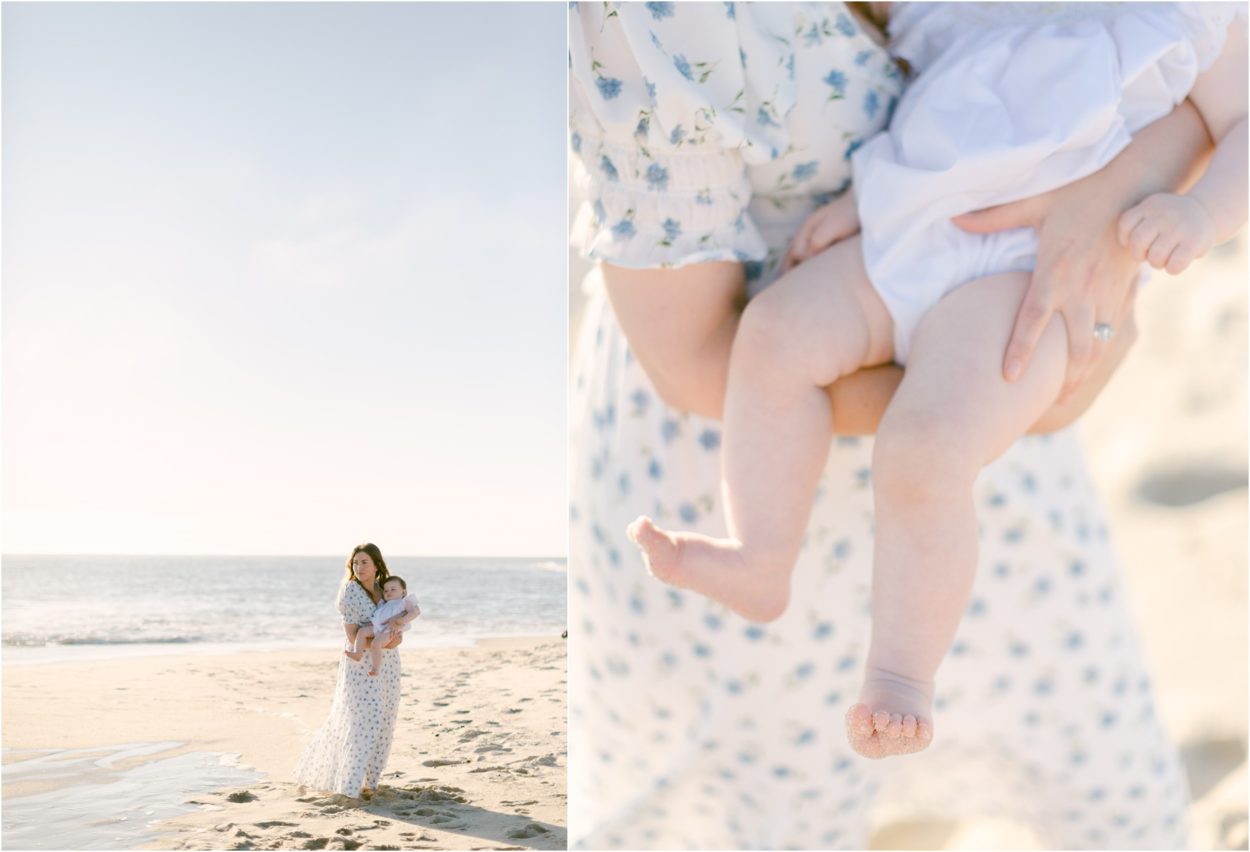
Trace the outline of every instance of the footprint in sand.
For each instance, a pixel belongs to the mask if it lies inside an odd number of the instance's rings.
[[[1188,506],[1229,491],[1247,488],[1248,481],[1246,469],[1210,461],[1201,461],[1181,466],[1163,467],[1148,473],[1139,481],[1136,491],[1140,498],[1156,505],[1172,508]]]
[[[423,766],[432,767],[437,767],[461,764],[470,762],[466,759],[433,759],[421,762]]]
[[[548,829],[536,822],[531,822],[523,826],[513,829],[507,832],[508,837],[516,839],[522,839],[536,837],[548,833]]]
[[[1201,799],[1244,762],[1246,753],[1246,743],[1238,738],[1213,738],[1188,742],[1181,746],[1182,762],[1185,767],[1192,798],[1196,801]]]
[[[474,750],[475,754],[498,753],[511,753],[512,749],[493,743],[486,743]]]

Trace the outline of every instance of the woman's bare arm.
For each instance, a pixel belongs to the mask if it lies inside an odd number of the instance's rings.
[[[603,264],[602,271],[612,305],[634,354],[667,404],[713,420],[721,417],[732,342],[741,311],[734,294],[742,290],[742,267],[731,263],[692,265],[673,270],[630,270]],[[835,435],[873,435],[904,373],[897,365],[862,369],[828,387]],[[1099,361],[1095,372],[1065,404],[1053,406],[1031,431],[1052,432],[1069,425],[1088,407],[1125,355],[1137,335],[1129,313],[1107,356]],[[689,294],[679,298],[687,280],[697,282]],[[803,274],[800,266],[790,274]]]
[[[602,263],[601,270],[612,307],[632,351],[664,401],[672,407],[712,419],[721,419],[732,344],[745,300],[744,272],[740,263],[715,262],[670,269],[633,270]],[[872,434],[902,377],[902,370],[892,366],[863,370],[836,383],[829,390],[834,415],[833,432],[845,435]],[[811,274],[799,267],[788,274]]]
[[[1137,267],[1117,241],[1116,226],[1121,211],[1152,192],[1181,188],[1195,180],[1212,145],[1195,110],[1187,103],[1139,133],[1129,147],[1100,172],[1042,196],[960,218],[960,225],[982,233],[1020,225],[1039,228],[1039,266],[1017,323],[1008,357],[1029,360],[1033,346],[1032,324],[1043,325],[1058,310],[1073,329],[1087,318],[1091,341],[1095,302],[1114,306],[1116,335],[1103,351],[1087,356],[1090,365],[1069,395],[1044,415],[1031,431],[1048,433],[1070,425],[1094,400],[1136,339],[1131,290]],[[712,419],[721,417],[732,342],[746,295],[742,265],[718,261],[672,269],[630,270],[604,263],[601,268],[610,301],[632,351],[667,404]],[[829,386],[835,435],[871,435],[875,430],[903,375],[897,366],[864,369]],[[786,274],[805,274],[801,265]],[[1088,350],[1088,340],[1076,344]]]
[[[672,269],[630,269],[601,263],[606,292],[632,351],[661,397],[669,406],[719,420],[727,378],[730,350],[745,299],[745,278],[742,264],[734,262],[709,262]]]
[[[721,418],[732,342],[741,313],[737,307],[728,310],[718,299],[715,322],[707,315],[689,323],[703,334],[695,339],[678,339],[687,331],[681,319],[692,314],[649,316],[654,308],[647,298],[659,288],[667,292],[681,289],[681,276],[696,269],[696,265],[675,270],[629,270],[604,264],[602,272],[618,319],[634,353],[668,406],[713,419]],[[863,369],[841,379],[827,388],[831,404],[833,434],[848,436],[873,435],[903,375],[902,369],[892,365]],[[1095,371],[1070,399],[1053,406],[1030,431],[1037,433],[1056,431],[1071,424],[1092,402],[1126,354],[1137,334],[1130,312],[1118,332],[1108,353],[1098,363]],[[716,272],[700,270],[699,280],[706,285],[716,279]],[[720,270],[726,290],[732,289],[733,277]],[[663,363],[658,382],[648,364]],[[631,337],[630,323],[639,323],[639,333]],[[702,293],[707,298],[716,291],[712,288]],[[676,300],[689,309],[692,303]],[[672,307],[674,300],[665,300]]]

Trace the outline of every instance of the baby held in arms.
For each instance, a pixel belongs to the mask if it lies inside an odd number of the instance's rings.
[[[908,61],[915,73],[886,130],[853,152],[853,192],[812,213],[791,244],[791,259],[802,261],[827,249],[838,257],[832,281],[791,273],[750,301],[741,320],[725,396],[722,477],[728,534],[724,538],[663,530],[643,516],[628,529],[654,577],[707,596],[752,621],[771,621],[787,610],[790,581],[828,448],[832,417],[824,387],[862,368],[896,361],[907,369],[875,436],[872,477],[875,511],[871,638],[862,690],[845,719],[848,740],[860,755],[878,757],[916,752],[931,742],[934,680],[970,598],[979,550],[972,489],[981,468],[1006,451],[1056,400],[1064,386],[1069,333],[1091,334],[1054,317],[1023,374],[1003,376],[1002,358],[1036,258],[1038,233],[1025,227],[986,235],[963,232],[950,221],[961,214],[1046,193],[1102,169],[1141,130],[1189,98],[1218,146],[1203,175],[1186,194],[1153,194],[1121,215],[1118,239],[1138,260],[1174,275],[1240,229],[1247,219],[1247,41],[1243,4],[896,3],[890,11],[891,51]],[[739,358],[737,348],[750,334],[785,329],[782,344]],[[1092,316],[1092,345],[1114,335],[1113,312]]]
[[[370,677],[378,675],[380,669],[383,649],[397,634],[407,630],[411,622],[421,614],[415,595],[407,594],[406,582],[400,577],[392,575],[385,582],[383,588],[383,601],[376,607],[371,616],[371,622],[360,626],[355,635],[352,650],[345,650],[345,655],[358,661],[363,657],[364,650],[368,647],[371,659]]]

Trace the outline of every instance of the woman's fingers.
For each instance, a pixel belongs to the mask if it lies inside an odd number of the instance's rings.
[[[1067,279],[1068,264],[1061,256],[1056,258],[1045,252],[1044,244],[1040,248],[1035,269],[1017,314],[1011,335],[1004,355],[1003,376],[1009,382],[1014,382],[1027,368],[1040,337],[1051,320],[1059,304],[1061,290],[1057,285]]]
[[[1004,358],[1003,369],[1004,378],[1009,382],[1015,382],[1027,367],[1041,335],[1054,313],[1054,308],[1049,290],[1038,284],[1036,274],[1027,291],[1016,318]]]
[[[1037,226],[1046,195],[1042,195],[963,214],[952,219],[953,223],[961,229],[970,233],[989,233],[1018,227]]]
[[[1068,361],[1064,384],[1058,402],[1065,401],[1086,376],[1092,366],[1095,353],[1095,342],[1094,334],[1095,316],[1093,308],[1088,302],[1081,301],[1067,305],[1062,312],[1068,335]]]

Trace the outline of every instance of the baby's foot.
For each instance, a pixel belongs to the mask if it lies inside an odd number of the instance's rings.
[[[932,682],[916,681],[869,667],[860,695],[861,701],[848,710],[845,721],[848,740],[853,749],[862,756],[874,758],[915,753],[926,748],[932,740],[931,709],[933,689]]]
[[[360,661],[363,656],[363,651],[357,652],[358,651],[345,650],[344,655],[355,661]]]
[[[379,670],[376,668],[370,668],[367,674],[372,677],[379,675]]]
[[[743,557],[741,544],[733,539],[716,539],[693,533],[669,533],[657,527],[649,518],[641,516],[627,528],[628,537],[641,549],[649,572],[662,582],[697,592],[721,603],[750,621],[765,622],[778,618],[785,611],[789,594],[789,565],[773,572],[749,565]]]

